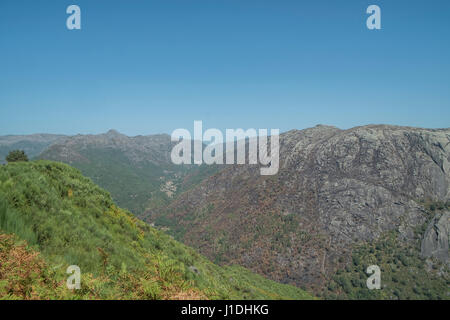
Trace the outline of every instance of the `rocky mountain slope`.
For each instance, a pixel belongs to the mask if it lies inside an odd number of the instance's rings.
[[[260,176],[258,166],[232,165],[204,180],[201,184],[177,198],[168,208],[152,216],[152,220],[161,225],[171,228],[171,232],[186,243],[197,248],[204,254],[220,263],[237,263],[278,281],[312,288],[317,292],[323,289],[332,277],[351,262],[352,254],[356,245],[373,243],[390,232],[396,232],[396,244],[412,244],[416,248],[417,230],[429,223],[433,212],[426,209],[425,203],[436,203],[445,204],[450,198],[450,129],[433,130],[382,125],[372,125],[343,130],[333,127],[320,125],[306,130],[293,130],[280,135],[280,169],[277,176]],[[439,245],[449,237],[436,241],[430,240],[426,248]],[[425,252],[443,250],[434,248]],[[448,219],[442,223],[448,226]]]
[[[450,212],[446,211],[435,216],[429,224],[424,235],[421,245],[421,255],[424,257],[433,257],[443,262],[448,264],[450,261],[449,256],[449,252],[450,218]]]

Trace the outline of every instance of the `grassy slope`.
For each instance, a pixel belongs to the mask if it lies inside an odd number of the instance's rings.
[[[219,267],[194,251],[137,219],[128,212],[115,206],[109,194],[81,175],[78,170],[60,163],[45,161],[14,163],[0,167],[0,230],[17,235],[16,239],[4,235],[0,236],[0,252],[6,257],[24,256],[26,260],[14,259],[0,266],[0,297],[15,298],[102,298],[172,299],[191,298],[254,299],[300,299],[312,297],[300,289],[270,281],[239,267]],[[65,289],[66,269],[68,265],[78,265],[82,272],[82,290],[71,292]],[[17,238],[28,241],[30,248],[18,242]],[[37,250],[41,253],[41,257],[35,255]]]

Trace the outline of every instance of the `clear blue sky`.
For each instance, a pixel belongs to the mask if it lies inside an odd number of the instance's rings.
[[[322,123],[344,128],[373,123],[381,123],[428,127],[450,127],[450,1],[446,0],[344,0],[287,1],[279,0],[162,0],[156,1],[120,0],[44,0],[40,1],[0,0],[0,134],[24,134],[40,132],[72,134],[104,132],[113,128],[130,135],[170,132],[177,128],[192,129],[194,120],[203,120],[205,128],[278,128],[283,131],[295,128],[300,129]],[[380,5],[382,12],[382,30],[372,32],[366,28],[366,8],[371,4]],[[77,31],[66,30],[66,7],[71,4],[80,5],[82,13],[82,29]]]

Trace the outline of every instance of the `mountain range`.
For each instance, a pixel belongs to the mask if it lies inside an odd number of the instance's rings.
[[[326,298],[381,298],[386,299],[419,298],[449,298],[449,271],[450,129],[428,129],[382,125],[370,125],[343,130],[330,126],[319,125],[305,130],[291,130],[280,135],[280,169],[276,176],[260,176],[259,165],[223,165],[219,166],[173,165],[170,160],[170,152],[173,145],[168,135],[129,137],[112,130],[105,134],[60,137],[30,149],[36,158],[64,162],[79,169],[96,183],[110,192],[115,202],[180,241],[195,248],[218,265],[240,265],[275,281],[300,287]],[[365,283],[367,265],[378,264],[382,271],[383,290],[368,290]],[[0,137],[0,147],[5,152],[18,145],[7,145]]]

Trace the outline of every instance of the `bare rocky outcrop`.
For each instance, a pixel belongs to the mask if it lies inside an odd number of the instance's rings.
[[[432,220],[428,226],[421,244],[421,255],[426,258],[432,257],[437,259],[445,263],[450,264],[449,256],[450,222],[450,212],[447,211],[441,214],[436,215]]]
[[[238,263],[278,281],[313,287],[322,285],[325,279],[348,261],[353,245],[362,241],[373,241],[386,231],[397,230],[400,234],[399,241],[409,241],[413,238],[415,228],[427,222],[427,214],[417,200],[449,201],[450,195],[450,129],[427,129],[382,125],[372,125],[343,130],[330,126],[319,125],[313,128],[286,132],[280,136],[280,169],[277,176],[260,176],[258,166],[240,165],[227,166],[219,173],[205,180],[197,187],[182,195],[160,214],[172,219],[186,230],[183,240],[211,258],[222,255],[227,263]],[[426,252],[435,251],[435,242],[425,241]],[[435,235],[429,233],[428,237],[433,240]]]

